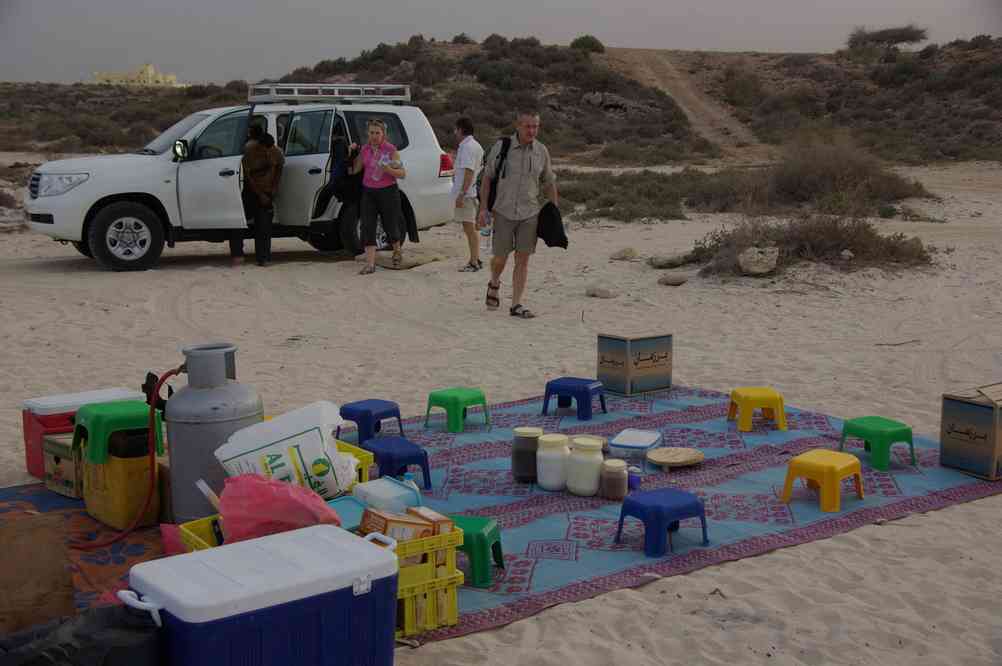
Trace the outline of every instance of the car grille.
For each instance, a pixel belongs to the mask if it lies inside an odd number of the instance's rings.
[[[32,174],[29,183],[29,193],[31,199],[37,199],[38,197],[39,184],[41,176],[38,172]]]

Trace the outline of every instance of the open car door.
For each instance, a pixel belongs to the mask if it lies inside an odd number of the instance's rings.
[[[284,226],[305,227],[309,225],[317,197],[329,177],[328,165],[330,158],[331,132],[334,113],[331,109],[292,113],[284,139],[285,163],[276,200],[276,222]]]
[[[218,118],[193,141],[190,156],[187,160],[178,165],[178,188],[183,227],[191,229],[234,228],[246,227],[241,195],[241,162],[247,134],[248,112],[244,109]]]

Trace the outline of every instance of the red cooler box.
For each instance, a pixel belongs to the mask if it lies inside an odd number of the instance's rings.
[[[27,473],[44,480],[43,439],[44,435],[72,433],[74,428],[73,418],[80,407],[87,404],[123,400],[145,400],[146,396],[140,392],[124,388],[111,388],[71,394],[57,395],[26,400],[23,404],[22,421]]]
[[[377,534],[363,539],[335,526],[321,525],[138,564],[129,573],[130,590],[119,592],[119,598],[128,605],[150,611],[164,628],[165,666],[393,666],[395,640],[398,566],[395,552],[370,542],[374,539],[393,541]]]

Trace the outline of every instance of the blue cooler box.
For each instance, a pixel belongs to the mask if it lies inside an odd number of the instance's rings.
[[[148,610],[162,623],[167,661],[172,666],[392,666],[396,623],[398,562],[395,553],[335,526],[321,525],[143,563],[132,567],[129,576],[130,589],[119,593],[121,600],[131,606]]]

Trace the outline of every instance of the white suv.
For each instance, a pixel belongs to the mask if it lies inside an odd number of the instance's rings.
[[[359,251],[358,209],[324,193],[330,191],[332,134],[342,134],[361,145],[366,139],[366,120],[376,117],[386,121],[388,140],[398,148],[408,176],[399,183],[407,228],[426,228],[450,219],[452,209],[450,190],[453,167],[451,157],[442,150],[428,120],[419,108],[408,105],[410,89],[400,85],[296,84],[256,84],[250,88],[249,105],[211,109],[192,114],[174,125],[137,153],[69,159],[44,163],[32,174],[25,200],[26,219],[32,230],[72,244],[79,252],[114,270],[146,269],[156,264],[165,245],[192,240],[223,242],[237,229],[250,237],[242,204],[242,150],[250,121],[264,125],[285,152],[286,161],[276,200],[275,237],[299,237],[319,249]]]

